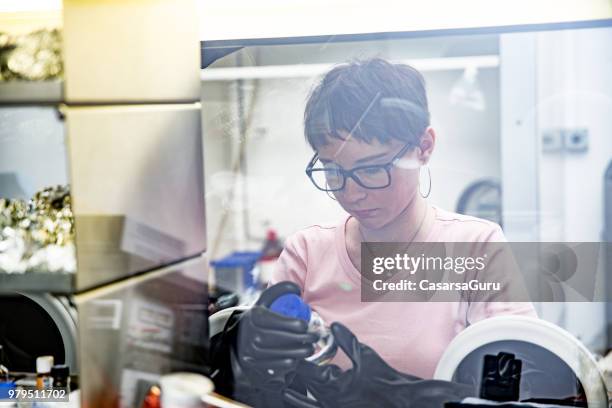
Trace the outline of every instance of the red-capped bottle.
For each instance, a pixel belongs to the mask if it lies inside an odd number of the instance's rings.
[[[278,238],[277,232],[271,228],[267,233],[266,240],[263,247],[262,251],[262,255],[260,260],[264,261],[273,260],[277,259],[283,251],[283,246]]]
[[[259,267],[260,271],[259,278],[260,283],[264,286],[268,283],[274,270],[277,261],[283,250],[283,246],[279,239],[276,231],[270,228],[267,233],[266,240],[262,248],[262,254],[259,260]]]

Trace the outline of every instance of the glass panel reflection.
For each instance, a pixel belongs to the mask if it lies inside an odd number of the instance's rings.
[[[0,280],[6,283],[5,288],[19,280],[28,279],[17,274],[33,272],[74,273],[76,269],[74,238],[74,225],[70,193],[66,168],[66,150],[64,140],[64,125],[54,107],[2,107],[0,111]],[[10,278],[1,273],[16,274]]]
[[[146,391],[162,374],[177,371],[189,371],[208,374],[207,358],[208,346],[208,302],[205,260],[197,261],[162,272],[155,272],[151,275],[121,284],[110,292],[103,293],[98,296],[90,294],[76,297],[79,312],[80,358],[82,385],[82,396],[85,406],[106,407],[128,407],[139,406]]]

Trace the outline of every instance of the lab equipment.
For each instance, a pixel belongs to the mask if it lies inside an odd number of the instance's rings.
[[[608,408],[608,398],[604,381],[594,358],[582,343],[568,332],[551,323],[532,317],[508,315],[485,319],[470,326],[459,334],[450,344],[440,359],[434,374],[434,379],[452,381],[477,387],[480,379],[477,375],[483,362],[484,356],[504,352],[513,354],[522,361],[522,366],[519,398],[520,402],[560,405],[588,406],[590,408]]]
[[[270,229],[267,233],[266,239],[262,248],[261,255],[258,263],[260,272],[258,281],[264,284],[270,281],[277,261],[283,250],[283,246],[279,239],[276,230]]]
[[[70,370],[68,366],[64,364],[59,364],[53,366],[51,370],[51,376],[53,380],[52,383],[53,388],[64,388],[69,389],[70,383]]]
[[[475,395],[472,387],[462,384],[457,385],[446,381],[425,381],[417,377],[399,372],[391,367],[372,349],[360,343],[348,329],[340,324],[334,323],[328,328],[324,322],[300,297],[300,288],[292,282],[280,282],[264,291],[255,305],[250,308],[235,308],[222,332],[217,332],[213,339],[212,349],[214,373],[212,377],[221,393],[257,406],[314,408],[341,407],[399,406],[439,407],[443,402],[460,400],[465,397]],[[353,362],[353,370],[344,371],[334,364],[326,364],[333,355],[320,353],[326,357],[318,360],[318,350],[313,346],[320,338],[320,332],[328,332],[334,352],[338,346]],[[305,385],[316,401],[306,396],[306,389],[299,389]],[[225,315],[230,309],[219,312]]]
[[[184,372],[170,374],[163,376],[160,381],[161,387],[161,408],[175,408],[184,407],[193,408],[203,406],[225,408],[249,408],[248,406],[226,398],[214,392],[214,384],[210,379],[199,374]]]
[[[277,298],[270,306],[270,310],[285,316],[303,320],[308,323],[308,332],[317,335],[318,339],[315,345],[315,352],[305,360],[320,364],[327,362],[333,358],[337,350],[337,346],[334,341],[333,336],[320,315],[311,309],[309,305],[302,300],[297,294],[286,294]]]
[[[499,181],[492,179],[482,179],[473,182],[466,187],[459,198],[456,209],[458,213],[464,214],[486,219],[496,223],[502,226],[502,210],[501,206],[502,196],[501,187]]]
[[[53,355],[57,363],[64,363],[72,369],[72,373],[79,373],[79,366],[77,359],[77,309],[67,296],[53,295],[46,293],[16,293],[12,295],[0,296],[0,321],[4,324],[0,333],[0,342],[4,347],[5,361],[10,362],[9,368],[13,372],[33,372],[36,364],[36,357],[42,355]],[[19,315],[19,320],[13,317]]]
[[[212,382],[206,378],[200,375],[192,373],[175,373],[162,376],[160,380],[161,390],[161,408],[203,408],[203,404],[200,397],[209,393],[214,389]]]
[[[220,311],[226,309],[234,307],[238,305],[240,300],[238,294],[232,292],[226,293],[219,296],[210,296],[209,313],[211,315]]]
[[[474,395],[475,391],[472,386],[445,381],[427,380],[408,374],[400,372],[391,367],[370,347],[359,342],[353,333],[340,323],[333,323],[330,328],[338,346],[351,361],[353,368],[344,371],[334,364],[319,365],[307,362],[298,365],[296,377],[307,385],[308,392],[313,396],[315,400],[310,399],[291,389],[285,390],[284,397],[290,406],[302,408],[363,408],[377,406],[393,408],[415,407],[424,408],[442,407],[446,403],[460,400]]]
[[[484,399],[495,401],[519,401],[519,390],[521,375],[522,361],[510,353],[501,352],[496,355],[485,355],[480,390],[480,397]]]
[[[235,292],[243,295],[247,292],[256,290],[257,286],[257,276],[256,264],[261,256],[261,252],[257,251],[237,251],[225,257],[211,262],[211,266],[214,268],[215,284],[219,291],[226,292]]]
[[[282,253],[283,247],[281,243],[275,230],[271,229],[267,231],[266,240],[262,249],[260,260],[264,261],[277,259],[280,255]]]
[[[51,370],[53,366],[54,362],[53,356],[41,356],[36,359],[36,374],[37,372],[36,381],[36,387],[39,389],[46,389],[52,387],[52,383]]]
[[[303,320],[284,316],[270,310],[270,305],[282,295],[291,294],[300,295],[300,288],[293,282],[281,282],[264,290],[255,304],[251,307],[238,307],[233,309],[226,309],[216,314],[223,316],[225,321],[222,332],[215,329],[218,325],[211,322],[211,351],[213,372],[211,376],[220,394],[232,397],[237,400],[257,406],[276,407],[283,407],[282,396],[283,391],[289,384],[299,362],[312,355],[318,336],[308,332],[308,323]],[[224,318],[230,312],[229,319]],[[211,321],[216,318],[213,314]]]

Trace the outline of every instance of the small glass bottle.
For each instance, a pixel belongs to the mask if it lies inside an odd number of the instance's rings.
[[[36,389],[47,389],[52,387],[52,378],[50,374],[54,363],[54,359],[53,356],[41,356],[36,359],[36,370],[37,374],[36,379]]]
[[[261,288],[264,288],[271,279],[276,266],[277,261],[283,250],[283,246],[279,239],[276,230],[270,229],[267,233],[265,241],[261,251],[262,253],[258,261],[259,271],[258,280]]]
[[[61,365],[54,365],[51,370],[52,384],[53,388],[61,388],[66,389],[69,394],[70,378],[70,370],[68,366],[63,364]]]
[[[161,390],[157,385],[153,385],[149,390],[142,403],[141,408],[161,408],[161,404],[160,400]]]

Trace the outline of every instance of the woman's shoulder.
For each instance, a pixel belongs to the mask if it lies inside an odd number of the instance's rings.
[[[433,207],[435,211],[434,224],[432,228],[432,238],[438,241],[459,242],[486,241],[506,241],[500,225],[492,221],[472,216],[453,212],[434,206]]]
[[[344,219],[342,222],[330,223],[319,223],[310,225],[301,229],[287,237],[285,243],[286,246],[292,246],[310,250],[331,248],[335,241],[338,232],[344,224]]]

